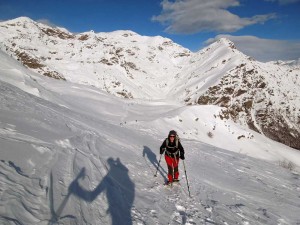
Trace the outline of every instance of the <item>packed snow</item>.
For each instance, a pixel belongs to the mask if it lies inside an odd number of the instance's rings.
[[[298,172],[300,164],[300,152],[278,143],[228,120],[222,120],[215,116],[222,109],[217,106],[186,106],[173,100],[162,100],[124,99],[115,97],[93,86],[57,80],[42,76],[27,69],[4,52],[0,51],[0,186],[0,224],[109,224],[118,225],[187,224],[263,224],[300,224],[300,177]],[[170,188],[164,186],[167,168],[163,158],[159,154],[159,147],[171,128],[179,133],[187,158],[180,162],[180,183]],[[290,170],[284,167],[282,162],[293,162],[294,168]],[[157,177],[153,177],[161,160]]]

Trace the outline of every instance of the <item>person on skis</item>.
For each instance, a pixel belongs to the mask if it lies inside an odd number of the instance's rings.
[[[160,148],[160,154],[166,153],[165,154],[165,159],[167,164],[168,170],[168,179],[167,184],[169,185],[173,183],[174,182],[178,182],[179,180],[179,173],[178,168],[179,162],[179,158],[183,160],[185,159],[184,154],[184,149],[182,146],[176,131],[172,130],[169,133],[168,138],[165,139]]]

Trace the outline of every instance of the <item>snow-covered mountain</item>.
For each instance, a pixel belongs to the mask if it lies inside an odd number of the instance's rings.
[[[300,69],[300,58],[296,60],[281,61],[283,60],[271,61],[269,62],[276,65],[286,66],[292,69]]]
[[[282,66],[271,63],[262,63],[254,60],[236,50],[233,43],[223,39],[213,44],[199,53],[201,65],[197,65],[195,71],[189,80],[190,85],[187,91],[186,102],[193,104],[209,104],[218,105],[224,108],[219,116],[226,119],[232,119],[238,123],[246,125],[253,130],[263,134],[270,138],[300,150],[300,72],[300,68],[293,66]],[[205,65],[211,65],[210,69],[206,71],[197,68],[206,68]],[[213,55],[213,62],[208,62]]]
[[[23,17],[12,21],[1,22],[0,79],[0,224],[122,224],[126,225],[179,224],[262,224],[299,224],[300,158],[300,152],[270,139],[242,125],[242,121],[247,122],[247,113],[239,115],[238,123],[225,119],[226,111],[232,106],[225,101],[215,102],[211,105],[203,105],[203,97],[220,96],[218,87],[225,88],[231,85],[244,87],[244,82],[231,84],[228,79],[233,78],[240,82],[234,73],[249,82],[256,79],[256,74],[248,71],[252,64],[259,72],[269,65],[253,61],[236,50],[230,41],[223,39],[197,53],[193,53],[161,37],[142,37],[130,31],[121,31],[108,34],[72,34],[62,28],[51,28]],[[161,185],[166,178],[166,164],[162,158],[157,178],[153,178],[159,161],[159,147],[171,128],[177,130],[186,152],[185,166],[180,162],[180,185],[168,189]],[[86,44],[94,41],[102,35],[108,38],[89,48]],[[262,73],[266,87],[277,79],[277,72],[273,80]],[[282,78],[282,91],[294,86]],[[286,71],[281,67],[270,63],[270,68]],[[243,95],[250,96],[251,92],[231,96],[237,98]],[[264,85],[253,86],[262,91]],[[290,99],[289,91],[287,100],[294,104]],[[112,85],[117,80],[120,85]],[[279,100],[281,95],[275,90]]]
[[[131,31],[119,31],[108,33],[96,33],[92,31],[78,34],[73,34],[62,28],[53,28],[24,17],[16,19],[0,23],[0,33],[1,49],[26,66],[37,73],[59,79],[66,80],[73,83],[90,85],[120,97],[139,99],[171,99],[191,105],[198,104],[211,104],[225,107],[219,116],[222,118],[231,119],[271,138],[294,148],[300,149],[300,105],[299,88],[300,82],[299,75],[300,69],[295,62],[288,64],[269,62],[271,63],[261,63],[245,55],[237,50],[232,42],[226,39],[221,39],[197,53],[193,53],[168,39],[161,37],[148,37],[139,35]]]
[[[191,54],[189,50],[185,49],[168,39],[160,37],[151,37],[141,36],[131,31],[119,31],[108,33],[99,33],[97,34],[92,31],[75,35],[61,28],[54,28],[35,22],[28,18],[24,17],[1,23],[0,27],[1,39],[2,44],[1,48],[28,67],[41,74],[59,79],[65,79],[71,82],[82,84],[92,85],[115,95],[130,98],[141,98],[156,99],[166,95],[166,93],[171,89],[170,85],[165,85],[176,72],[182,61]]]

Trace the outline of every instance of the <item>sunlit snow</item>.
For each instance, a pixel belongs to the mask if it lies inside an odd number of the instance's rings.
[[[57,80],[42,76],[24,67],[4,52],[0,50],[0,224],[111,224],[115,225],[190,224],[277,224],[283,225],[300,224],[300,176],[298,172],[300,165],[300,152],[269,139],[229,120],[222,120],[216,116],[222,108],[215,106],[187,106],[173,98],[158,98],[163,94],[168,97],[168,88],[164,89],[153,98],[149,98],[153,90],[141,94],[143,98],[125,99],[114,96],[94,86],[83,83]],[[159,167],[158,176],[154,177],[160,157],[158,149],[171,128],[179,133],[185,153],[186,177],[182,160],[180,164],[180,184],[175,184],[171,189],[163,186],[167,176],[167,169],[163,158]],[[84,69],[72,63],[65,64],[70,72],[73,67],[72,79],[84,79]],[[291,171],[281,165],[283,161],[292,162],[296,167]],[[131,87],[134,93],[139,93],[138,87]],[[156,86],[151,83],[148,87]]]

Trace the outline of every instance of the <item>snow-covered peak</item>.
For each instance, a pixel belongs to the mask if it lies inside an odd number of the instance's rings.
[[[233,49],[236,49],[234,43],[230,40],[227,38],[223,38],[225,37],[218,39],[217,41],[212,44],[213,45],[224,45]]]
[[[143,36],[131,31],[117,31],[106,33],[96,33],[91,31],[77,34],[76,35],[66,31],[39,23],[24,24],[20,27],[10,26],[4,23],[0,24],[1,42],[5,45],[0,47],[17,59],[21,61],[28,67],[43,75],[67,80],[71,82],[91,85],[95,86],[115,95],[131,98],[163,98],[173,87],[163,84],[170,80],[170,76],[177,73],[179,64],[187,60],[192,54],[190,51],[175,43],[169,39],[158,36],[153,37]],[[34,41],[34,47],[31,46]]]
[[[300,132],[296,117],[290,114],[299,110],[298,97],[299,81],[298,77],[299,69],[255,61],[235,48],[234,43],[224,37],[198,52],[194,53],[166,38],[159,36],[152,37],[140,35],[132,31],[123,30],[106,33],[90,31],[77,34],[73,34],[63,29],[51,27],[22,17],[17,19],[0,23],[0,48],[32,70],[42,75],[78,84],[93,86],[117,97],[153,100],[167,99],[181,103],[190,104],[215,104],[227,108],[226,118],[232,117],[235,121],[239,122],[286,144],[294,142]],[[271,124],[276,116],[262,122],[258,115],[269,113],[270,108],[278,113],[285,109],[287,113],[281,126],[288,127],[292,124],[297,123],[288,133],[288,138],[284,135],[274,134],[270,130],[264,131],[266,124]],[[300,144],[296,143],[290,145],[299,149]],[[272,90],[275,84],[276,91]],[[269,107],[270,101],[273,106]]]
[[[35,21],[28,17],[23,16],[21,17],[15,18],[10,20],[4,21],[0,22],[2,23],[11,24],[20,24],[24,23],[22,24],[27,23],[35,23]]]
[[[298,69],[300,69],[300,58],[296,60],[281,61],[283,60],[271,61],[269,63],[276,65],[282,66],[289,67],[293,69],[293,68]]]

